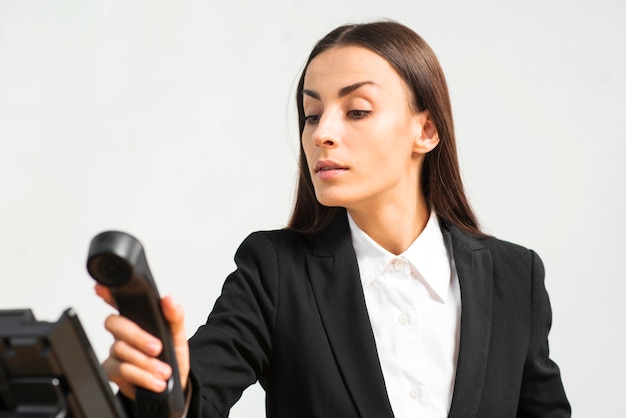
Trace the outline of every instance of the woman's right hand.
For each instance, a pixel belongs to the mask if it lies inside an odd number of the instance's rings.
[[[112,335],[115,340],[111,347],[109,355],[102,365],[109,380],[118,385],[121,392],[130,399],[135,399],[135,385],[158,393],[163,391],[166,387],[166,382],[173,372],[170,366],[156,358],[162,350],[162,344],[160,340],[141,328],[134,322],[120,315],[112,314],[105,321],[105,327]],[[175,303],[171,297],[164,297],[161,301],[162,310],[166,319],[170,325],[183,390],[186,389],[189,373],[189,350],[184,325],[184,311],[181,305]],[[109,289],[97,283],[95,287],[96,294],[115,308],[113,299]]]

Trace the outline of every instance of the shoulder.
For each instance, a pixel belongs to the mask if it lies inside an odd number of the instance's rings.
[[[311,247],[312,237],[308,236],[287,228],[282,229],[268,230],[261,230],[253,232],[244,239],[237,250],[235,258],[248,257],[258,257],[266,259],[284,258],[310,252]]]
[[[255,247],[272,246],[276,248],[292,248],[304,245],[306,246],[306,237],[300,233],[286,228],[281,229],[269,230],[261,230],[250,233],[243,241],[240,247]]]
[[[475,236],[462,231],[454,227],[446,226],[451,236],[455,250],[463,251],[468,250],[472,252],[477,251],[484,251],[488,252],[493,262],[494,268],[505,268],[508,270],[522,272],[532,271],[538,268],[543,272],[543,265],[541,259],[534,250],[519,244],[491,236]]]
[[[336,216],[333,222],[324,229],[315,232],[305,233],[289,228],[257,231],[250,234],[242,243],[242,247],[271,245],[278,251],[294,252],[294,251],[331,253],[346,244],[350,239],[350,232],[347,217],[344,211],[343,215]]]
[[[508,272],[510,275],[517,274],[529,275],[537,277],[543,277],[544,273],[544,268],[542,260],[534,250],[518,244],[492,237],[484,239],[483,245],[491,252],[495,268]]]
[[[531,249],[522,245],[498,238],[494,237],[478,238],[478,241],[487,249],[500,258],[509,258],[514,259],[519,258],[529,260],[533,257],[534,251]]]

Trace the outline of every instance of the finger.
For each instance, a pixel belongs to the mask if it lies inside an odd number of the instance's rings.
[[[149,356],[155,357],[161,353],[162,349],[162,344],[160,340],[143,329],[133,321],[129,319],[119,315],[112,314],[107,317],[105,321],[105,327],[113,336],[118,341],[124,341],[131,346]]]
[[[109,288],[99,283],[96,283],[94,287],[95,291],[96,294],[100,297],[108,304],[113,307],[117,309],[111,292]]]
[[[122,363],[129,363],[152,374],[160,379],[167,380],[171,376],[172,370],[170,366],[156,358],[149,356],[129,345],[123,341],[116,341],[112,346],[110,350],[110,356],[116,359]]]
[[[138,386],[157,393],[161,393],[167,386],[166,381],[141,368],[129,363],[121,362],[114,358],[110,357],[103,362],[103,368],[109,379],[118,385],[125,396],[134,399],[135,395],[134,386]]]
[[[119,374],[119,361],[114,358],[108,357],[102,364],[102,368],[106,375],[108,380],[114,383],[118,386],[120,391],[129,399],[135,399],[135,387],[134,385],[123,380],[123,379]]]

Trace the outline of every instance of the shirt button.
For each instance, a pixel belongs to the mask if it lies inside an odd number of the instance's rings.
[[[420,387],[416,386],[413,386],[409,392],[410,397],[414,399],[420,398],[422,394],[422,391]]]
[[[398,319],[400,324],[402,325],[406,325],[410,323],[410,315],[406,312],[402,312],[404,313],[401,313]]]
[[[404,268],[404,263],[402,260],[398,259],[394,259],[392,262],[392,266],[395,271],[402,271]]]

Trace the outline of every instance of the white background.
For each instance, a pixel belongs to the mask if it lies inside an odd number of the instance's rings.
[[[576,417],[623,417],[626,283],[622,262],[626,249],[625,170],[621,164],[626,156],[626,3],[617,0],[575,1],[327,1],[158,1],[0,0],[0,309],[31,307],[39,319],[56,320],[67,306],[76,309],[100,359],[106,355],[111,339],[101,325],[110,309],[96,297],[84,266],[89,242],[94,234],[106,229],[122,229],[141,239],[162,293],[171,294],[186,307],[190,334],[205,320],[228,272],[233,268],[232,257],[240,241],[253,230],[280,228],[287,222],[294,190],[298,141],[293,96],[298,74],[313,43],[336,25],[382,18],[398,19],[420,33],[435,50],[446,72],[451,92],[464,179],[471,200],[487,232],[537,250],[544,260],[554,313],[551,353],[562,369],[564,382]],[[233,410],[231,417],[264,417],[263,393],[256,385]]]

